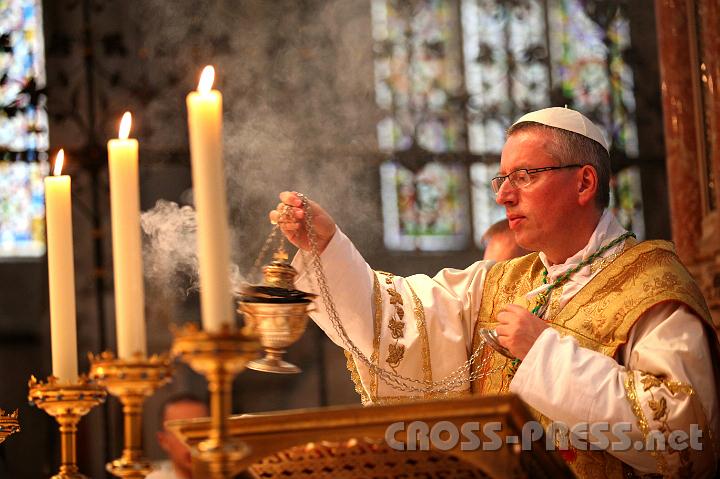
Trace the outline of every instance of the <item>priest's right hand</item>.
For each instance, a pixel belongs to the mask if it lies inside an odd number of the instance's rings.
[[[271,223],[278,224],[281,230],[288,240],[297,247],[307,251],[312,250],[305,223],[305,212],[302,205],[301,194],[286,191],[279,194],[280,202],[275,209],[268,214]],[[316,234],[318,255],[324,251],[335,233],[336,225],[331,216],[315,202],[308,199],[308,206],[311,211],[312,226]]]

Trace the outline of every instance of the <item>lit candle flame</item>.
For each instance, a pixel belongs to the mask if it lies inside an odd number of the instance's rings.
[[[200,93],[208,93],[211,89],[214,81],[215,73],[213,66],[208,65],[202,71],[198,85],[197,91]]]
[[[54,170],[53,172],[54,176],[58,176],[62,174],[61,173],[64,161],[64,150],[60,149],[56,156],[56,157],[54,165]]]
[[[119,134],[118,139],[128,139],[132,121],[132,117],[130,112],[125,112],[121,120],[119,130]]]

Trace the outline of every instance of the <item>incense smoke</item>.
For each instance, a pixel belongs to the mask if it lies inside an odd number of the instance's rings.
[[[284,190],[301,191],[323,206],[362,252],[372,255],[383,251],[378,165],[383,160],[376,143],[376,123],[382,118],[375,102],[370,9],[366,2],[304,2],[290,5],[252,0],[238,10],[233,2],[210,2],[200,15],[190,3],[140,2],[133,4],[134,15],[155,20],[142,25],[142,49],[148,55],[142,64],[155,73],[146,80],[153,89],[164,93],[152,97],[145,114],[163,127],[147,128],[143,147],[183,153],[187,148],[185,94],[195,88],[201,65],[214,64],[217,74],[215,87],[223,93],[223,148],[228,202],[232,231],[231,256],[244,273],[250,271],[271,228],[266,214],[278,204],[277,194]],[[198,285],[194,211],[165,201],[143,215],[143,227],[148,236],[146,265],[148,280],[185,291]]]
[[[186,295],[199,289],[199,263],[197,253],[197,231],[196,212],[192,206],[180,206],[172,201],[159,200],[153,209],[141,214],[141,225],[146,237],[143,254],[145,276],[150,282],[173,291],[181,291]],[[229,270],[233,290],[237,289],[242,280],[238,266],[230,263]]]

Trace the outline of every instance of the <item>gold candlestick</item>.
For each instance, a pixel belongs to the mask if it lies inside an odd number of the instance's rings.
[[[106,464],[106,470],[117,477],[133,479],[142,479],[152,471],[152,463],[143,457],[142,438],[142,413],[144,400],[153,394],[155,390],[171,380],[172,369],[169,357],[165,355],[157,355],[147,358],[139,354],[129,360],[116,359],[111,352],[106,351],[97,356],[90,354],[90,377],[106,388],[110,394],[118,397],[123,406],[124,422],[124,449],[121,457]]]
[[[0,444],[5,441],[6,438],[12,434],[20,431],[18,416],[18,410],[16,410],[12,413],[8,414],[2,409],[0,407]]]
[[[210,396],[211,424],[209,438],[197,445],[193,452],[196,458],[207,464],[212,479],[228,479],[240,472],[237,464],[248,452],[244,444],[231,439],[228,433],[227,420],[231,413],[232,383],[235,376],[245,369],[247,363],[259,356],[260,346],[256,338],[239,331],[231,331],[227,327],[217,334],[200,331],[196,325],[191,323],[178,330],[174,331],[175,337],[172,348],[172,355],[180,359],[207,379]]]
[[[92,408],[104,402],[107,392],[101,387],[83,376],[75,383],[61,382],[51,375],[45,384],[32,376],[29,382],[29,390],[28,399],[45,412],[54,417],[58,423],[61,436],[61,463],[59,472],[50,479],[88,479],[78,471],[76,456],[76,443],[77,425],[82,417],[88,413]]]

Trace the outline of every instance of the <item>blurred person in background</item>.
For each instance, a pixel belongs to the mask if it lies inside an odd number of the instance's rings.
[[[163,425],[162,430],[157,432],[157,440],[160,446],[168,456],[168,460],[162,462],[159,468],[148,475],[146,479],[198,479],[193,474],[191,451],[177,436],[165,428],[164,424],[168,421],[186,419],[191,419],[210,416],[207,404],[198,397],[190,393],[184,393],[172,396],[165,401],[161,409],[161,421]]]
[[[526,250],[517,244],[514,234],[509,226],[509,222],[506,218],[495,223],[487,229],[482,238],[483,249],[484,251],[483,260],[488,260],[503,261],[523,256],[531,252]]]

